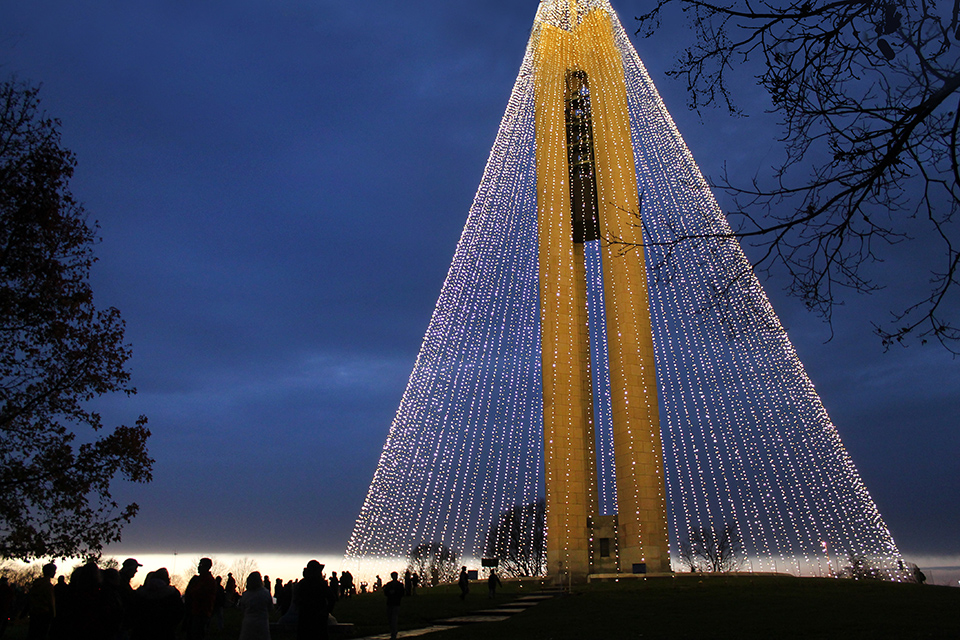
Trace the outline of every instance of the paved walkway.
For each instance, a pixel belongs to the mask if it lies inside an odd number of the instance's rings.
[[[436,621],[434,625],[427,627],[400,631],[397,638],[411,638],[449,629],[468,624],[486,623],[503,621],[513,615],[529,608],[544,600],[552,598],[555,594],[535,594],[521,597],[508,603],[500,604],[491,609],[476,611],[470,614]],[[384,633],[360,638],[355,640],[390,640],[390,633]]]

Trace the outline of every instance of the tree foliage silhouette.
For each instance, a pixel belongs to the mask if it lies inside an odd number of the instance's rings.
[[[131,520],[139,509],[135,503],[120,507],[110,492],[115,477],[137,482],[150,481],[153,460],[148,456],[146,442],[150,433],[142,415],[133,427],[119,426],[105,434],[100,414],[88,406],[96,397],[113,392],[134,394],[126,364],[131,351],[124,341],[124,324],[116,308],[96,309],[89,280],[97,228],[67,188],[75,166],[74,154],[60,146],[59,122],[40,112],[38,89],[17,81],[0,83],[0,345],[0,556],[10,558],[98,555],[103,545],[120,539],[121,526]]]
[[[736,571],[740,566],[742,561],[742,544],[735,526],[727,524],[720,528],[712,526],[692,529],[686,541],[680,544],[679,555],[680,561],[689,567],[692,572],[711,572],[715,573]]]
[[[880,567],[873,563],[872,559],[865,554],[849,553],[847,555],[848,566],[842,568],[839,574],[840,577],[851,578],[857,580],[880,580],[889,579],[889,576]]]
[[[501,513],[496,522],[491,524],[486,536],[484,551],[485,556],[499,559],[498,573],[505,577],[521,577],[545,575],[547,567],[545,501],[541,501],[515,506]]]
[[[408,570],[417,573],[420,580],[431,586],[435,586],[441,583],[455,582],[457,578],[460,554],[441,543],[421,543],[411,550]]]
[[[960,353],[960,329],[956,319],[960,247],[955,218],[960,200],[960,162],[957,155],[960,126],[960,1],[820,0],[748,1],[661,0],[650,12],[639,17],[638,35],[653,36],[672,7],[680,7],[689,19],[695,39],[678,58],[669,74],[686,82],[691,108],[720,105],[739,115],[734,86],[739,72],[752,73],[769,96],[783,128],[784,160],[767,176],[756,175],[750,185],[724,174],[716,184],[734,197],[734,235],[759,246],[758,270],[785,269],[791,281],[789,291],[829,321],[843,289],[870,293],[891,283],[868,268],[892,256],[891,246],[914,239],[924,242],[909,257],[925,269],[911,287],[913,299],[891,310],[893,319],[874,323],[874,330],[885,346],[915,340],[936,340],[952,352]],[[893,278],[909,277],[903,268]]]

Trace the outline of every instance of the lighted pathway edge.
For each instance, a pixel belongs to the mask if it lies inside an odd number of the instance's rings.
[[[502,621],[517,613],[524,611],[544,600],[553,598],[554,594],[527,595],[501,605],[497,605],[495,609],[483,610],[467,615],[439,620],[432,626],[415,629],[401,630],[397,638],[419,637],[430,633],[451,629],[463,625],[496,622]],[[384,633],[359,638],[354,640],[390,640],[391,633]]]

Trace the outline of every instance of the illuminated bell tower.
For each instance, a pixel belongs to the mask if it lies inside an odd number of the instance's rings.
[[[550,10],[565,19],[540,22],[534,69],[541,345],[546,492],[548,574],[582,580],[590,573],[608,572],[598,559],[600,538],[611,551],[613,571],[664,573],[670,570],[656,378],[642,238],[633,213],[640,210],[622,59],[615,45],[610,15],[602,6],[581,12],[575,0],[552,0]],[[600,242],[606,335],[609,357],[617,502],[617,516],[599,517],[593,402],[584,243]],[[601,239],[616,237],[639,247],[625,257]],[[601,526],[615,533],[610,538],[599,532]]]

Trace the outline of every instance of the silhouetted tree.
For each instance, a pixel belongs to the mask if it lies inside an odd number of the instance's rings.
[[[847,558],[848,564],[840,570],[839,576],[859,580],[884,580],[883,573],[871,560],[867,555],[855,553],[848,553]]]
[[[547,566],[545,530],[545,503],[542,501],[516,506],[500,514],[498,520],[487,533],[485,544],[485,553],[487,557],[499,559],[498,573],[502,576],[511,577],[539,576],[545,574]]]
[[[687,541],[680,544],[679,555],[681,562],[685,564],[694,572],[711,572],[715,573],[736,571],[740,566],[742,561],[742,545],[736,527],[731,524],[726,524],[719,530],[714,526],[694,528],[690,531]]]
[[[7,577],[10,584],[24,591],[28,590],[33,581],[41,575],[41,568],[43,563],[23,564],[16,561],[4,561],[0,566],[0,575]]]
[[[15,81],[0,83],[0,556],[27,559],[35,557],[97,555],[104,544],[119,540],[122,525],[130,521],[139,509],[135,503],[121,508],[111,497],[111,483],[117,476],[135,482],[149,482],[153,460],[148,456],[146,419],[142,415],[133,427],[120,426],[104,434],[101,416],[88,405],[95,397],[112,392],[134,394],[126,364],[131,352],[124,341],[124,324],[116,308],[96,309],[89,280],[97,229],[67,188],[76,163],[73,154],[60,146],[59,122],[40,113],[37,89]]]
[[[751,185],[726,175],[716,184],[734,196],[734,237],[745,238],[762,248],[756,266],[762,270],[784,269],[791,279],[790,292],[829,322],[841,288],[867,293],[883,287],[866,267],[889,256],[890,246],[919,237],[926,244],[909,257],[928,271],[913,287],[916,298],[893,310],[892,322],[873,325],[886,347],[912,337],[924,342],[933,338],[955,353],[960,352],[960,327],[955,323],[960,245],[955,217],[960,201],[960,162],[958,158],[960,78],[960,1],[893,0],[719,0],[660,0],[653,10],[639,17],[638,34],[648,37],[657,32],[670,7],[679,7],[688,18],[695,41],[683,51],[669,75],[685,80],[693,109],[718,104],[739,115],[733,84],[738,73],[746,73],[767,91],[783,126],[784,159],[769,176],[755,176]],[[680,235],[673,242],[698,237]]]
[[[246,556],[241,558],[236,558],[229,567],[229,569],[223,569],[227,572],[213,575],[223,575],[226,580],[226,573],[232,573],[237,583],[237,592],[242,595],[245,591],[247,578],[252,572],[260,570],[256,561]],[[274,585],[270,585],[271,589]]]
[[[459,569],[459,554],[453,550],[440,543],[423,543],[416,546],[411,552],[410,557],[409,570],[417,573],[423,583],[435,586],[441,583],[456,582]]]
[[[878,557],[856,552],[849,552],[846,556],[847,564],[839,570],[837,576],[841,578],[851,578],[857,580],[868,580],[910,582],[916,582],[918,569],[916,564],[905,562],[901,559],[895,561],[890,558]]]

